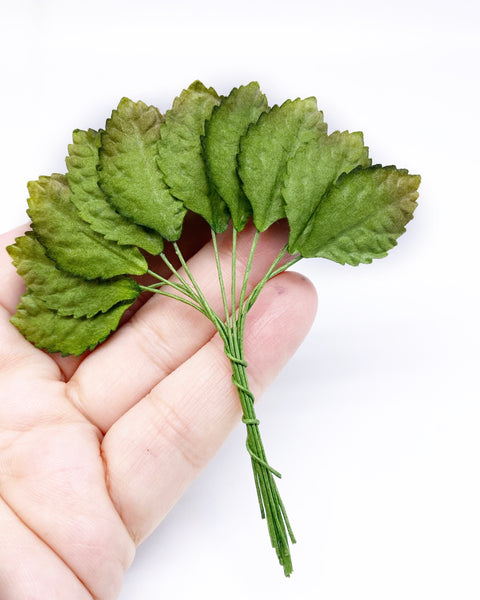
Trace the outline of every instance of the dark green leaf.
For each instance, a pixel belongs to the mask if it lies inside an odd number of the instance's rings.
[[[108,201],[106,196],[99,186],[97,166],[99,161],[99,149],[101,138],[101,133],[90,129],[88,131],[74,130],[73,135],[73,144],[69,145],[69,155],[66,160],[68,170],[67,179],[72,192],[71,200],[77,208],[82,219],[88,222],[94,230],[103,235],[108,239],[123,245],[132,245],[140,247],[152,254],[159,254],[163,248],[163,239],[157,232],[136,224],[118,213]]]
[[[31,291],[23,296],[11,321],[27,339],[37,347],[52,353],[60,352],[64,355],[79,355],[89,349],[93,349],[96,345],[102,342],[117,328],[121,317],[131,303],[120,304],[104,313],[100,313],[91,318],[81,317],[62,316],[46,307]]]
[[[157,163],[157,144],[160,137],[161,115],[155,107],[146,105],[142,102],[133,102],[127,98],[123,98],[107,123],[101,138],[99,173],[100,186],[106,194],[110,203],[123,215],[138,224],[151,228],[168,240],[176,240],[180,237],[185,211],[183,203],[173,197],[165,183]]]
[[[364,169],[358,168],[351,172],[341,176],[322,199],[307,228],[298,241],[296,247],[303,257],[323,257],[344,264],[370,263],[373,259],[385,256],[388,250],[396,245],[396,240],[405,230],[406,224],[412,219],[418,195],[417,189],[420,183],[420,176],[408,174],[406,170],[391,166],[383,167],[377,165]]]
[[[364,147],[362,133],[336,132],[329,135],[323,135],[318,139],[314,139],[300,147],[288,163],[282,192],[285,202],[285,209],[290,228],[289,245],[289,250],[292,254],[296,249],[295,244],[327,190],[338,178],[343,173],[348,173],[357,166],[368,167],[371,162],[368,156],[368,148]]]
[[[237,172],[237,158],[240,148],[240,139],[246,132],[250,124],[255,123],[258,119],[261,113],[268,109],[267,98],[261,93],[258,83],[253,82],[245,86],[234,88],[227,97],[223,98],[220,105],[215,107],[206,126],[206,134],[204,140],[204,151],[209,176],[216,189],[229,208],[234,226],[239,231],[243,229],[252,212],[251,206],[242,189]]]
[[[174,100],[172,108],[165,115],[165,121],[161,127],[161,139],[158,144],[158,163],[172,194],[183,202],[188,209],[201,215],[210,225],[215,232],[226,230],[229,220],[228,208],[208,180],[203,154],[201,139],[205,132],[205,121],[210,117],[213,107],[219,104],[220,100],[213,88],[207,88],[197,80]]]
[[[114,242],[106,239],[100,234],[94,231],[80,216],[77,209],[71,201],[71,192],[64,175],[55,174],[50,177],[43,176],[37,181],[29,182],[28,187],[30,193],[28,214],[32,220],[32,226],[42,244],[46,249],[47,256],[56,263],[58,267],[67,272],[88,279],[107,279],[123,274],[141,275],[147,271],[148,265],[137,247],[121,246]]]
[[[318,111],[315,98],[308,98],[304,100],[287,101],[281,106],[275,106],[268,112],[263,113],[255,124],[250,127],[240,143],[239,166],[239,174],[243,184],[244,191],[253,209],[253,217],[255,225],[259,231],[265,231],[272,223],[286,216],[282,194],[283,181],[288,162],[300,146],[318,138],[326,132],[326,125],[323,121],[323,114]]]
[[[89,280],[73,276],[58,269],[53,262],[45,255],[45,250],[33,232],[28,232],[23,236],[16,239],[15,244],[7,248],[19,275],[23,277],[27,287],[34,293],[36,298],[43,301],[47,308],[57,311],[59,315],[79,317],[84,316],[91,317],[100,312],[106,312],[116,304],[126,302],[133,302],[140,293],[140,287],[131,279],[126,277],[103,281]]]

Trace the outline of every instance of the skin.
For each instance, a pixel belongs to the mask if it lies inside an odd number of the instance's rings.
[[[237,393],[231,381],[231,369],[218,336],[207,319],[189,307],[166,297],[154,296],[135,308],[128,321],[99,348],[81,357],[58,357],[34,348],[8,321],[25,289],[4,248],[26,229],[21,228],[0,236],[0,532],[0,597],[4,600],[92,600],[113,600],[118,596],[125,571],[132,562],[137,545],[151,533],[214,454],[241,417]],[[270,281],[248,316],[245,343],[251,389],[258,398],[298,347],[309,329],[316,311],[316,295],[312,285],[303,276],[287,272]],[[222,311],[211,244],[189,250],[189,265],[215,310]],[[281,223],[261,236],[251,277],[252,284],[257,283],[288,237]],[[239,263],[244,266],[253,234],[249,228],[238,239]],[[229,269],[230,235],[220,236],[219,247],[226,275]]]

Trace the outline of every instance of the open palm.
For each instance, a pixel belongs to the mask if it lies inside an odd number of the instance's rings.
[[[136,546],[154,529],[217,449],[240,417],[240,407],[229,364],[212,324],[196,311],[170,298],[155,296],[142,305],[108,341],[94,351],[79,358],[49,355],[31,346],[9,322],[24,288],[21,278],[17,275],[4,248],[24,231],[20,229],[0,236],[0,553],[0,596],[2,600],[113,599],[118,596],[125,571],[134,557]],[[283,273],[269,282],[249,315],[244,342],[251,386],[257,398],[296,349],[311,325],[315,309],[315,293],[308,281],[295,273]],[[220,310],[221,303],[212,250],[208,244],[193,255],[188,263],[213,307]],[[255,286],[285,242],[285,232],[280,224],[262,235],[250,283]],[[251,233],[248,229],[239,237],[238,258],[246,261]],[[228,265],[229,242],[220,237],[220,253]]]

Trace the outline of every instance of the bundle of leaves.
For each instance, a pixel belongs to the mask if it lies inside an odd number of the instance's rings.
[[[254,398],[249,389],[243,343],[246,316],[267,281],[305,257],[322,257],[343,264],[358,265],[386,255],[403,232],[415,209],[420,177],[393,166],[372,165],[361,133],[337,132],[329,133],[314,98],[290,100],[270,108],[257,83],[235,88],[226,97],[196,81],[179,95],[164,116],[153,106],[123,98],[101,131],[74,131],[68,150],[66,175],[54,174],[29,183],[28,213],[33,228],[7,249],[27,288],[11,321],[31,343],[47,351],[78,355],[99,345],[117,328],[124,313],[143,292],[165,295],[189,305],[212,321],[223,340],[240,399],[261,513],[267,519],[270,539],[287,576],[292,572],[289,541],[295,541],[274,477],[280,475],[267,462],[254,409]],[[184,222],[189,211],[203,218],[210,228],[224,311],[221,315],[213,310],[196,281],[180,249]],[[249,291],[248,280],[260,235],[278,220],[288,221],[289,239],[260,282]],[[236,248],[237,235],[251,219],[256,230],[242,279],[237,282]],[[227,291],[216,238],[231,225],[232,255],[231,289]],[[171,274],[168,279],[152,269],[150,257],[159,256]],[[167,257],[166,245],[174,250],[177,263]],[[144,274],[150,275],[150,284],[139,283]]]

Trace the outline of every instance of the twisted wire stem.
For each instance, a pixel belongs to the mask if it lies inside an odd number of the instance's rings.
[[[231,305],[229,306],[227,293],[217,241],[216,234],[212,229],[212,239],[223,305],[224,319],[214,310],[201,290],[177,244],[172,243],[183,269],[184,275],[174,267],[164,254],[160,255],[174,277],[174,281],[166,279],[149,270],[150,275],[157,279],[157,283],[141,289],[179,300],[201,312],[212,322],[223,340],[226,356],[230,361],[232,369],[232,380],[237,390],[243,413],[242,420],[247,429],[246,447],[250,456],[261,516],[266,519],[271,542],[286,576],[293,572],[289,541],[296,542],[274,478],[281,478],[281,474],[268,463],[259,429],[259,421],[256,416],[254,408],[255,398],[250,389],[247,374],[247,365],[244,355],[244,336],[246,316],[263,288],[270,279],[296,262],[298,257],[278,267],[287,251],[286,245],[280,252],[264,276],[248,295],[247,288],[255,251],[260,233],[256,232],[253,238],[241,288],[237,289],[237,232],[233,228],[232,237],[231,288]]]
[[[259,426],[260,422],[256,416],[254,408],[255,398],[249,387],[246,371],[247,364],[243,356],[243,349],[234,344],[234,348],[227,342],[225,346],[225,352],[231,363],[233,375],[232,380],[237,389],[243,412],[242,420],[247,429],[246,448],[250,455],[256,490],[262,518],[266,519],[271,542],[286,576],[290,575],[293,570],[289,542],[295,543],[295,538],[276,484],[275,477],[281,478],[281,474],[268,463],[260,433]]]

